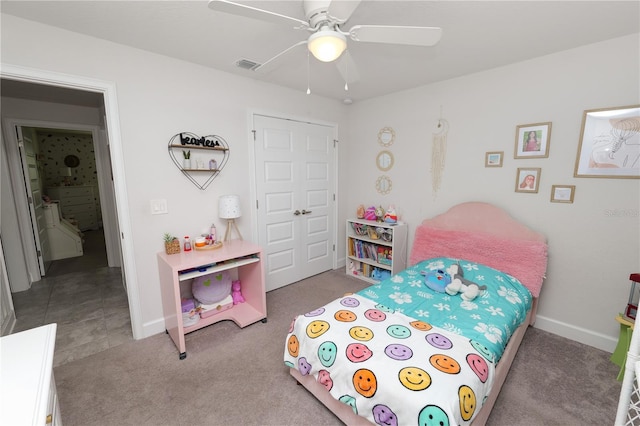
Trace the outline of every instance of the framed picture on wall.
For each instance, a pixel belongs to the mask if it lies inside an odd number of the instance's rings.
[[[547,158],[549,155],[549,148],[552,122],[546,122],[544,123],[537,123],[517,126],[516,131],[516,137],[514,154],[514,158],[518,159],[525,158]]]
[[[486,152],[485,161],[485,167],[502,167],[503,163],[503,157],[504,153],[505,152],[502,151],[498,152]]]
[[[575,185],[552,185],[551,194],[551,202],[564,203],[573,203],[575,190]]]
[[[589,110],[584,111],[580,138],[574,172],[574,177],[625,178],[640,178],[640,105],[623,107]]]
[[[537,193],[539,188],[539,183],[541,172],[541,168],[517,168],[516,185],[515,190],[516,192],[533,193]]]

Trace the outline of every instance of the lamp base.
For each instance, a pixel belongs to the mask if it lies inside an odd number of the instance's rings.
[[[239,230],[238,229],[234,219],[228,219],[227,226],[225,234],[224,239],[225,242],[230,241],[232,233],[232,227],[234,228],[240,240],[244,240]]]

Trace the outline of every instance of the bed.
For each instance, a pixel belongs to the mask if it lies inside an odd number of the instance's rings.
[[[547,266],[547,247],[545,237],[520,223],[503,210],[488,203],[468,202],[450,208],[447,212],[423,221],[416,229],[407,270],[353,294],[348,294],[314,310],[297,316],[292,322],[285,341],[284,361],[292,376],[347,425],[463,424],[484,425],[487,420],[528,326],[534,323],[538,299]],[[474,298],[448,293],[429,283],[435,277],[437,285],[451,281],[457,267],[470,287],[476,284],[483,290]]]

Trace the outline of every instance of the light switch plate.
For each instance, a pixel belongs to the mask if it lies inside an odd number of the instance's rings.
[[[150,204],[151,214],[154,215],[163,214],[167,214],[168,212],[166,199],[156,199],[154,200],[150,200]]]

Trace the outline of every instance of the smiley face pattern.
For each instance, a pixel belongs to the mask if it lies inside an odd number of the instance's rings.
[[[286,366],[298,369],[303,375],[313,375],[335,398],[351,407],[355,413],[366,418],[374,424],[391,426],[417,424],[425,426],[469,424],[481,407],[492,387],[495,365],[514,330],[522,323],[531,304],[530,292],[511,276],[480,264],[448,258],[435,258],[420,263],[392,277],[355,294],[348,295],[298,317],[292,322],[285,345],[284,358]],[[436,292],[425,285],[423,271],[443,269],[458,261],[467,279],[489,288],[474,301],[466,302],[460,296]]]
[[[313,311],[295,318],[291,326],[286,340],[284,358],[286,365],[297,369],[304,375],[311,375],[337,399],[348,405],[357,413],[375,424],[394,426],[411,424],[430,425],[443,425],[469,424],[490,390],[494,373],[494,365],[465,337],[450,333],[427,322],[413,319],[378,304],[360,295],[356,294],[343,297]]]

